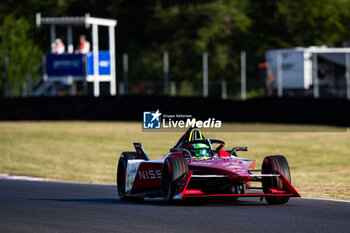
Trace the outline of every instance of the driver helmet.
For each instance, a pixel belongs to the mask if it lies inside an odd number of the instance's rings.
[[[209,146],[205,145],[207,144],[201,143],[197,143],[193,145],[195,150],[194,150],[195,152],[195,156],[198,157],[205,157],[209,156]]]

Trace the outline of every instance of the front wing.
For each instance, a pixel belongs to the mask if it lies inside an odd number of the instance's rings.
[[[179,186],[175,193],[174,198],[176,200],[180,200],[190,198],[203,198],[226,197],[264,197],[268,196],[283,197],[301,197],[297,191],[285,177],[279,171],[275,171],[275,174],[266,174],[254,175],[256,176],[263,177],[274,176],[279,177],[283,184],[283,190],[271,189],[269,193],[259,192],[261,193],[255,193],[233,194],[206,194],[198,189],[189,189],[187,188],[192,179],[196,177],[204,177],[208,178],[213,177],[217,177],[219,176],[193,175],[192,170],[182,177]],[[249,177],[246,178],[249,179]]]

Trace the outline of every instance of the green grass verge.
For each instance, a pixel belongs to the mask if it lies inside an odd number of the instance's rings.
[[[174,144],[183,133],[147,133],[141,132],[141,123],[111,122],[74,122],[0,122],[0,173],[7,173],[11,174],[53,178],[60,180],[99,183],[115,183],[117,161],[121,152],[126,151],[133,151],[132,142],[142,142],[150,158],[158,158],[165,154]],[[281,154],[286,156],[290,164],[292,176],[292,183],[303,196],[333,198],[350,200],[350,131],[341,132],[263,132],[205,133],[206,137],[221,139],[226,142],[227,147],[238,146],[248,146],[249,152],[241,152],[239,156],[250,158],[258,160],[256,168],[260,168],[263,158],[267,155]],[[304,127],[308,130],[323,131],[332,130],[332,127],[298,126],[299,131]],[[254,127],[273,128],[277,125],[261,124],[246,124],[244,126]],[[281,125],[282,129],[290,130],[293,126]],[[233,124],[239,128],[244,124]]]

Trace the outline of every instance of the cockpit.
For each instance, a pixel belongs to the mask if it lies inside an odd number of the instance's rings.
[[[246,147],[236,147],[231,150],[227,151],[221,150],[225,146],[225,142],[217,139],[208,139],[204,137],[204,136],[198,128],[189,128],[186,132],[174,146],[170,151],[182,151],[185,157],[198,160],[204,160],[217,157],[222,157],[237,156],[235,151],[246,151]]]

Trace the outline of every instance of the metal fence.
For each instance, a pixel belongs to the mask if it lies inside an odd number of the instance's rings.
[[[233,99],[238,100],[242,99],[241,84],[240,80],[234,81],[208,81],[206,93],[204,90],[205,89],[202,81],[169,81],[167,86],[165,86],[163,81],[150,81],[128,81],[128,86],[123,82],[118,82],[118,91],[119,95],[155,95],[178,96],[190,96],[201,97],[206,96],[212,98]],[[246,94],[245,94],[247,98],[257,97],[261,97],[265,95],[264,88],[256,81],[247,81]]]
[[[350,62],[349,53],[346,53],[345,60],[346,58],[345,67],[338,68],[340,74],[336,75],[332,78],[334,85],[324,85],[319,63],[316,53],[313,60],[313,84],[307,89],[283,89],[282,57],[278,56],[277,70],[274,80],[275,85],[267,85],[258,76],[246,78],[246,54],[243,50],[241,54],[241,64],[240,73],[235,74],[235,76],[228,80],[213,80],[208,69],[208,54],[203,52],[202,61],[202,79],[195,78],[183,81],[171,79],[171,67],[169,67],[169,52],[163,52],[163,78],[158,77],[158,80],[135,80],[135,77],[129,76],[128,54],[123,54],[122,65],[122,75],[118,75],[117,90],[118,95],[154,95],[177,96],[189,96],[206,97],[239,100],[245,100],[248,98],[268,96],[283,97],[302,97],[350,99]],[[24,75],[22,81],[11,85],[8,82],[9,79],[7,70],[8,62],[8,58],[5,59],[5,78],[2,82],[2,97],[21,97],[32,96],[35,89],[46,81],[42,79],[42,69],[45,65],[36,67],[31,73]],[[59,92],[55,92],[55,95],[84,95],[93,93],[91,84],[88,92],[83,91],[83,85],[74,82],[74,88],[61,88]],[[104,84],[100,86],[102,95],[109,95],[108,89],[110,89],[109,84]],[[72,93],[71,89],[78,89]],[[266,76],[268,79],[271,74]]]

